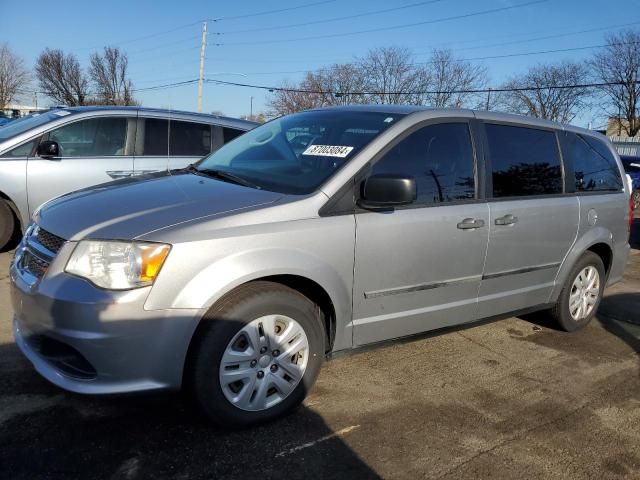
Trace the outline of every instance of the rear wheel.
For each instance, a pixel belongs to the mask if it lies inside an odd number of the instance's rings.
[[[640,208],[640,190],[634,190],[632,193],[632,200],[633,208],[634,210],[638,209],[639,206]]]
[[[216,423],[230,427],[244,426],[270,420],[291,410],[303,400],[318,375],[324,351],[324,333],[318,307],[307,298],[296,291],[284,286],[268,282],[253,282],[228,295],[206,315],[203,326],[194,345],[187,378],[188,384],[196,402],[206,415]]]
[[[11,241],[14,235],[16,227],[16,221],[14,213],[6,202],[7,201],[0,200],[0,251],[4,249]]]
[[[588,324],[595,314],[600,303],[604,289],[605,275],[605,269],[602,259],[593,252],[588,251],[581,257],[572,270],[561,293],[552,311],[553,315],[563,329],[570,332],[582,328]]]

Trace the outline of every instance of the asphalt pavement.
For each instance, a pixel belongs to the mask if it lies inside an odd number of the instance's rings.
[[[316,385],[301,408],[276,422],[241,431],[224,431],[211,426],[178,394],[99,398],[66,393],[42,379],[19,352],[12,338],[7,271],[12,252],[0,253],[0,478],[21,479],[56,478],[127,479],[162,478],[342,479],[379,478],[415,479],[420,478],[640,479],[640,251],[633,250],[623,282],[607,290],[599,315],[585,330],[570,334],[558,331],[544,314],[494,321],[336,358],[326,363]],[[634,238],[640,240],[640,219],[636,220]]]

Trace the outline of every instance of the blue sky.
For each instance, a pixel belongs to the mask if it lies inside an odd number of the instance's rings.
[[[532,0],[433,0],[429,3],[418,0],[366,0],[340,1],[304,0],[223,2],[219,1],[152,1],[0,0],[0,42],[6,41],[31,67],[44,47],[56,48],[75,53],[85,66],[92,52],[106,45],[119,46],[129,54],[131,77],[137,89],[194,79],[198,76],[202,19],[220,19],[210,22],[205,73],[208,78],[254,84],[279,85],[285,80],[296,81],[304,74],[298,72],[364,55],[371,47],[402,46],[413,50],[417,62],[426,60],[432,48],[450,47],[459,58],[473,58],[602,45],[605,32],[619,30],[623,25],[640,30],[640,1],[636,0],[611,8],[602,0],[549,0],[521,7]],[[205,84],[203,112],[221,111],[230,116],[248,114],[252,95],[255,113],[264,110],[270,94],[264,90]],[[589,57],[594,49],[477,60],[488,68],[493,86],[537,63]],[[137,92],[136,97],[146,106],[196,110],[197,84],[189,84],[180,87]],[[516,7],[492,13],[399,28],[387,28],[503,8]],[[312,24],[318,21],[404,6],[410,7],[351,19]],[[591,119],[587,114],[574,122],[585,125]],[[301,23],[306,25],[279,29],[275,27]],[[262,12],[283,9],[287,10],[258,16]],[[361,30],[376,30],[372,32],[353,34]],[[305,38],[332,35],[328,38]]]

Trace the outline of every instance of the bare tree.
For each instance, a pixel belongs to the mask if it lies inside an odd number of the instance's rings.
[[[416,92],[427,87],[429,80],[429,74],[425,68],[415,66],[411,53],[408,49],[399,47],[384,47],[371,50],[359,63],[364,79],[365,90],[370,93],[368,100],[375,103],[386,104],[424,104],[424,97]]]
[[[590,63],[599,82],[608,84],[598,88],[609,98],[610,105],[608,113],[610,117],[616,116],[623,120],[620,126],[629,136],[634,137],[640,130],[640,120],[638,116],[638,101],[640,97],[640,86],[639,82],[640,72],[640,32],[629,30],[616,34],[606,35],[607,47],[594,55]]]
[[[280,90],[275,91],[273,97],[269,102],[269,116],[278,116],[312,108],[345,104],[362,103],[366,102],[366,97],[361,93],[364,89],[362,73],[357,64],[347,63],[345,64],[335,64],[329,67],[313,72],[307,72],[301,83],[295,84],[285,83]]]
[[[88,95],[88,81],[76,57],[72,54],[65,55],[61,50],[56,50],[46,49],[39,57],[36,64],[36,74],[41,88],[45,94],[61,104],[73,106],[86,104]]]
[[[427,86],[428,93],[423,96],[423,101],[433,107],[442,108],[460,108],[470,105],[474,98],[477,101],[478,94],[471,92],[487,87],[487,73],[484,67],[462,60],[456,59],[450,50],[442,49],[433,51],[428,63]]]
[[[0,110],[4,109],[21,91],[30,81],[30,72],[25,68],[23,60],[12,52],[8,44],[0,44]]]
[[[588,87],[556,88],[544,88],[548,87],[564,87],[588,84],[589,72],[585,64],[567,61],[555,64],[542,64],[532,67],[525,73],[510,80],[504,84],[502,88],[514,90],[507,92],[501,92],[498,100],[503,109],[510,112],[567,123],[573,120],[575,116],[589,106],[588,99],[592,89]]]
[[[128,59],[126,53],[121,52],[119,48],[105,47],[103,54],[95,53],[91,55],[89,73],[94,85],[96,92],[96,97],[94,103],[109,105],[132,105],[136,104],[132,94],[133,88],[131,80],[127,77]]]

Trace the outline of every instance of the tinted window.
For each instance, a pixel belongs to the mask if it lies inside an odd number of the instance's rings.
[[[177,121],[170,121],[170,155],[181,156],[196,156],[200,157],[211,153],[211,127],[207,124]]]
[[[530,128],[490,124],[486,124],[487,137],[491,160],[493,185],[493,197],[500,197],[538,195],[562,193],[563,189],[562,172],[555,133],[549,131]]]
[[[155,119],[147,118],[145,120],[144,137],[143,150],[142,155],[149,156],[168,156],[168,137],[169,133],[168,126],[168,121],[163,119]]]
[[[590,137],[567,133],[568,155],[573,161],[576,191],[600,191],[621,190],[623,185],[617,163],[613,155],[604,143]]]
[[[235,138],[245,133],[244,131],[232,128],[227,127],[223,127],[223,134],[224,142],[225,144],[229,142]]]
[[[30,156],[39,138],[27,142],[21,145],[16,147],[9,151],[2,154],[2,158],[24,158]]]
[[[69,124],[49,132],[49,139],[58,142],[60,149],[60,157],[106,156],[121,156],[125,154],[127,127],[127,119],[123,117],[107,117],[105,118],[95,118],[84,120]]]
[[[468,127],[466,123],[448,123],[428,126],[411,134],[392,148],[372,169],[372,174],[394,174],[413,177],[416,181],[417,191],[417,202],[423,204],[446,202],[475,198],[474,168],[473,151]]]

